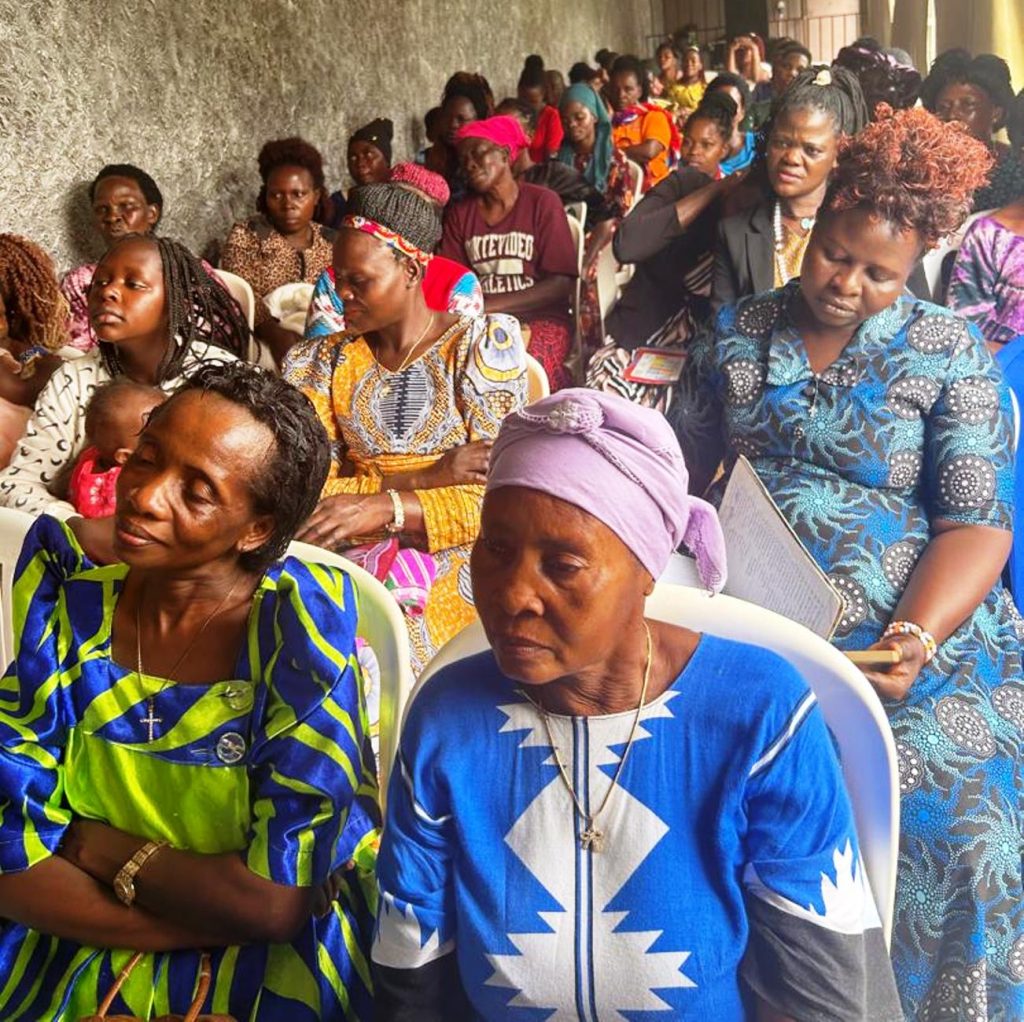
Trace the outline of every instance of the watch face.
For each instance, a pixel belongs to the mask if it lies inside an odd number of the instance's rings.
[[[121,902],[129,906],[134,902],[135,896],[135,890],[133,881],[129,878],[119,877],[115,878],[113,887],[116,895]]]

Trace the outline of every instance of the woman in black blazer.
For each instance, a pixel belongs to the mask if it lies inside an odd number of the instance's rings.
[[[800,262],[837,158],[842,137],[857,133],[869,119],[860,84],[852,73],[842,68],[818,66],[803,71],[777,101],[765,131],[764,154],[750,176],[761,186],[754,206],[725,218],[718,223],[711,298],[713,310],[735,302],[741,297],[778,287],[799,274]]]

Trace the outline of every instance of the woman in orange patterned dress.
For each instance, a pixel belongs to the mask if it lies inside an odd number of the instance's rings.
[[[333,263],[338,293],[344,303],[347,332],[300,344],[289,356],[284,375],[312,399],[332,444],[332,467],[319,505],[298,538],[342,552],[390,539],[392,561],[396,551],[415,550],[426,556],[429,590],[420,614],[403,604],[411,638],[413,665],[417,673],[436,650],[474,617],[468,573],[468,554],[477,533],[490,443],[504,417],[526,401],[526,360],[517,320],[500,314],[470,319],[428,309],[419,281],[441,234],[440,211],[415,191],[390,183],[359,188],[335,245]]]

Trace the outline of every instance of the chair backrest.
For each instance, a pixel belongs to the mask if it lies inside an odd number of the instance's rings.
[[[544,366],[535,358],[527,354],[526,359],[528,394],[528,401],[532,403],[550,395],[550,385]]]
[[[255,296],[249,283],[240,276],[221,269],[215,269],[214,273],[239,306],[246,318],[251,331],[253,329],[255,320]]]
[[[619,285],[617,280],[618,264],[613,251],[613,246],[610,244],[605,246],[598,255],[596,269],[596,282],[597,296],[602,322],[602,337],[603,335],[603,323],[610,313],[619,296]]]
[[[802,626],[752,604],[723,595],[712,597],[702,590],[658,582],[647,604],[648,617],[771,649],[796,667],[815,693],[827,723],[838,742],[844,775],[856,820],[865,871],[877,905],[886,941],[890,938],[894,905],[899,831],[899,781],[895,745],[885,713],[867,679],[837,649]],[[488,644],[480,621],[470,624],[441,649],[422,673],[409,702],[427,679],[443,666],[488,648]]]
[[[574,326],[572,342],[567,364],[572,367],[576,376],[581,379],[583,370],[582,361],[582,328],[581,315],[584,257],[585,253],[585,234],[584,221],[569,212],[569,207],[566,207],[568,222],[576,252],[577,275],[573,290],[573,318]],[[586,203],[578,203],[573,205],[582,206],[585,215]]]
[[[20,511],[0,507],[0,657],[4,670],[9,665],[14,655],[13,616],[12,590],[15,570],[25,536],[35,521],[35,517]]]
[[[377,658],[381,676],[379,731],[380,735],[379,768],[382,801],[386,795],[388,778],[397,748],[397,739],[405,705],[414,684],[407,628],[397,602],[380,581],[360,566],[334,552],[305,543],[292,542],[287,553],[308,562],[341,568],[353,581],[359,600],[359,614],[357,634],[369,644]]]
[[[633,203],[634,207],[644,193],[644,168],[638,163],[627,157],[626,162],[631,174],[634,194]]]
[[[937,247],[925,253],[921,261],[928,287],[930,300],[937,304],[944,305],[946,300],[946,294],[958,250],[969,227],[980,217],[990,214],[992,209],[971,214],[956,232],[941,240]]]
[[[586,220],[588,206],[585,201],[579,201],[566,203],[564,207],[567,214],[581,224],[585,224]]]

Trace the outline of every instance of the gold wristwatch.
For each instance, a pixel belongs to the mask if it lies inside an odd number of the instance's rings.
[[[113,889],[118,899],[127,907],[131,907],[136,899],[136,893],[134,880],[144,864],[160,850],[166,846],[166,842],[154,842],[150,841],[143,845],[121,868],[116,875],[113,882]]]

